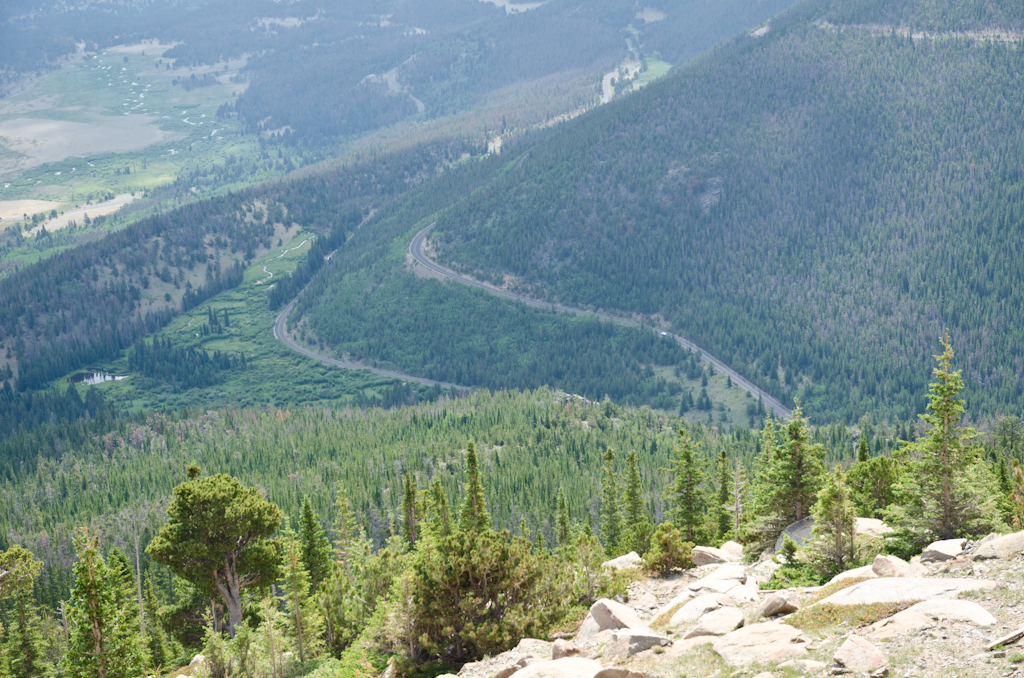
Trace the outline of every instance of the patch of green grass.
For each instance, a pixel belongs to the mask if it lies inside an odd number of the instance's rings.
[[[761,583],[759,589],[764,590],[775,590],[802,587],[814,587],[822,584],[821,575],[809,565],[799,563],[785,565],[776,570],[769,581]]]
[[[1008,661],[1013,664],[1018,664],[1024,662],[1024,653],[1016,652],[1009,655]]]
[[[822,634],[830,633],[837,627],[844,624],[857,628],[869,625],[886,618],[906,609],[920,601],[915,600],[889,603],[879,603],[856,605],[842,605],[824,604],[805,606],[783,621],[807,633]]]
[[[644,63],[646,67],[637,76],[632,85],[632,90],[637,90],[660,78],[669,72],[673,66],[672,64],[652,57],[644,57]]]
[[[825,585],[804,603],[805,606],[811,605],[826,598],[839,591],[869,579],[868,577],[850,577],[845,579]]]
[[[676,612],[685,605],[685,602],[681,602],[672,606],[667,610],[651,621],[650,628],[657,630],[663,630],[667,629],[669,623]]]

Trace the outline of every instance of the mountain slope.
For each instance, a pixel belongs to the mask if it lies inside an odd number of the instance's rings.
[[[1023,275],[1024,139],[1019,124],[1024,98],[1018,75],[1024,68],[1021,42],[973,41],[952,36],[917,39],[886,33],[876,25],[893,16],[912,22],[936,5],[922,0],[895,12],[893,3],[808,3],[776,20],[762,38],[746,37],[635,95],[585,117],[542,140],[510,150],[525,159],[520,166],[446,211],[439,220],[434,244],[442,261],[458,269],[512,276],[531,293],[607,309],[662,315],[690,337],[779,396],[804,399],[812,416],[856,418],[869,411],[907,417],[923,409],[927,359],[948,327],[965,365],[970,408],[986,412],[1024,409],[1024,299],[1018,282]],[[1009,3],[993,3],[988,14],[951,28],[1016,29],[1020,12]],[[873,28],[836,27],[840,18]],[[962,4],[946,3],[953,16]]]

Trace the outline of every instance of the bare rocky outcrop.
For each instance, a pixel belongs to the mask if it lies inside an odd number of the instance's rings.
[[[943,599],[951,599],[966,591],[995,588],[998,582],[981,579],[934,578],[879,578],[860,582],[839,591],[814,604],[817,605],[859,605],[879,603],[893,603]]]
[[[744,622],[744,612],[734,607],[722,607],[707,613],[700,617],[696,626],[684,635],[684,639],[700,636],[722,636],[742,626]]]
[[[907,562],[893,555],[882,555],[880,554],[876,556],[872,566],[872,570],[878,577],[901,577],[905,576],[910,566]]]
[[[939,562],[953,559],[963,554],[966,543],[966,539],[951,539],[933,542],[921,553],[921,562],[925,563],[932,562]]]
[[[983,541],[973,554],[973,558],[977,560],[994,559],[998,558],[1002,559],[1014,557],[1024,551],[1024,531],[995,537],[991,535]]]
[[[642,561],[641,557],[635,552],[631,552],[626,554],[602,563],[602,567],[619,570],[620,569],[636,568],[640,566]]]
[[[792,613],[799,609],[799,604],[797,594],[790,590],[780,590],[768,596],[755,610],[753,614],[754,618],[760,617],[769,618],[780,615]]]
[[[810,639],[794,627],[776,622],[768,622],[744,627],[720,637],[712,643],[713,649],[729,663],[738,666],[745,666],[755,663],[780,662],[801,658],[806,654]]]

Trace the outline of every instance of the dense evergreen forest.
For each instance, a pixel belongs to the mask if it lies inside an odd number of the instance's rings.
[[[522,162],[441,215],[434,240],[444,262],[494,280],[508,278],[536,296],[629,313],[660,314],[687,336],[790,403],[799,397],[818,418],[854,420],[866,412],[907,417],[919,410],[925,375],[918,370],[947,326],[962,349],[970,409],[987,414],[1024,408],[1024,371],[1019,350],[1024,320],[1020,285],[1022,169],[1018,113],[1024,105],[1016,74],[1024,67],[1021,43],[942,36],[922,39],[832,26],[831,4],[816,1],[774,19],[767,35],[745,37],[640,92],[566,125],[542,140],[508,149]],[[997,27],[1000,20],[1017,21],[1019,5],[997,2],[965,25]],[[844,21],[875,24],[888,15],[871,4],[844,6]],[[930,3],[911,4],[926,16]]]

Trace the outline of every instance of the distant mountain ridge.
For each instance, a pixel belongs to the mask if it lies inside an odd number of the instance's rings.
[[[762,37],[744,37],[636,94],[508,151],[526,161],[440,215],[434,244],[443,262],[458,269],[513,276],[527,288],[559,300],[611,310],[657,314],[767,389],[791,402],[800,397],[812,417],[856,419],[867,412],[908,418],[921,411],[928,375],[922,368],[948,326],[965,365],[969,409],[987,414],[1024,410],[1024,297],[1018,281],[1024,278],[1024,171],[1019,114],[1024,108],[1024,48],[1020,42],[939,38],[919,39],[840,25],[893,23],[937,31],[1019,29],[1024,11],[1017,3],[920,2],[809,2],[776,18]]]

